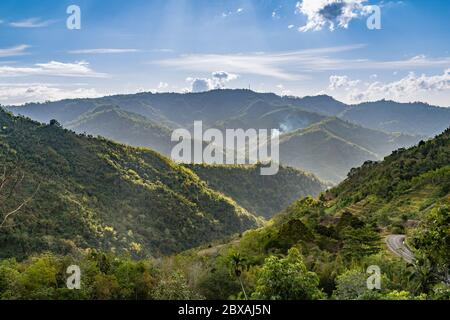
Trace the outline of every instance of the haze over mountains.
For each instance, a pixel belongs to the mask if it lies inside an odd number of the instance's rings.
[[[235,129],[277,129],[281,130],[280,145],[281,163],[314,173],[323,180],[335,183],[342,181],[351,168],[359,166],[367,160],[380,160],[395,149],[412,146],[421,140],[439,133],[446,129],[450,121],[450,109],[435,107],[419,103],[404,104],[387,101],[382,101],[351,106],[344,104],[328,96],[320,96],[299,98],[293,97],[282,97],[269,93],[259,93],[248,90],[214,90],[209,92],[184,94],[170,93],[142,93],[131,95],[120,95],[94,99],[84,99],[66,100],[41,104],[29,104],[19,107],[8,107],[13,112],[46,123],[55,118],[65,127],[77,132],[103,136],[116,141],[137,146],[149,147],[168,156],[174,144],[170,142],[171,130],[178,128],[192,128],[194,121],[203,121],[204,128]]]

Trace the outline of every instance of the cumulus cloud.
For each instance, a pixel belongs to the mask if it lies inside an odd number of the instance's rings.
[[[211,78],[187,78],[187,82],[191,83],[192,88],[192,92],[198,93],[199,92],[203,92],[215,89],[219,89],[224,88],[227,83],[238,78],[238,75],[230,73],[223,71],[212,72]]]
[[[214,89],[212,85],[211,84],[211,80],[209,79],[201,78],[197,78],[192,80],[192,92],[196,93],[209,91],[210,90]]]
[[[297,3],[296,8],[296,12],[307,17],[307,21],[305,26],[299,28],[299,31],[304,32],[314,30],[314,31],[321,30],[327,25],[332,32],[336,27],[347,28],[351,20],[366,15],[370,12],[370,6],[366,5],[367,0],[302,0]]]
[[[335,90],[343,88],[347,90],[358,85],[361,82],[358,80],[352,80],[347,76],[343,76],[331,75],[329,79],[330,82],[329,89],[334,90]]]
[[[158,89],[161,90],[166,90],[169,86],[169,84],[165,82],[160,82],[158,86]]]
[[[73,63],[64,63],[55,61],[51,61],[47,63],[42,63],[36,64],[31,67],[20,67],[4,66],[0,66],[0,76],[5,77],[32,76],[50,76],[73,77],[94,77],[99,78],[107,76],[105,74],[96,72],[91,69],[88,62],[84,61],[77,62]]]
[[[446,69],[442,74],[428,76],[424,74],[420,75],[411,72],[405,77],[396,81],[384,83],[379,81],[368,83],[361,85],[361,81],[357,80],[351,80],[345,76],[336,76],[330,77],[330,89],[345,89],[348,93],[347,98],[353,102],[370,101],[383,99],[404,100],[410,100],[424,93],[431,94],[447,91],[450,91],[450,69]]]
[[[81,88],[59,87],[48,84],[41,84],[37,83],[35,84],[0,84],[0,104],[7,105],[18,105],[30,102],[36,102],[55,101],[64,99],[85,98],[94,98],[103,96],[93,88]]]

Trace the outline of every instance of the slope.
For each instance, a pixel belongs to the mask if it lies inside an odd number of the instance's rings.
[[[289,167],[280,167],[278,174],[271,176],[261,176],[259,166],[220,166],[198,165],[188,165],[194,172],[212,188],[219,191],[232,198],[241,206],[250,212],[270,219],[273,215],[289,205],[300,197],[311,196],[318,196],[320,192],[325,189],[325,185],[312,175]]]
[[[289,285],[289,276],[281,264],[273,272],[273,276],[267,281],[267,273],[280,256],[292,256],[291,247],[301,252],[300,259],[309,272],[314,272],[319,278],[318,287],[331,298],[356,300],[379,299],[448,299],[450,284],[448,277],[450,250],[450,128],[443,133],[431,140],[409,149],[398,150],[381,162],[369,162],[352,172],[349,178],[338,186],[324,193],[317,200],[310,197],[300,199],[275,216],[265,227],[244,233],[242,237],[236,238],[205,248],[193,249],[178,255],[179,269],[190,270],[189,266],[195,265],[204,271],[195,287],[198,292],[210,299],[225,299],[242,295],[242,290],[237,278],[230,275],[230,264],[237,261],[241,266],[239,278],[249,295],[261,294],[261,288],[271,288],[275,297],[286,292],[293,292]],[[402,259],[390,252],[384,243],[383,237],[392,234],[405,234],[409,246],[417,258],[410,266]],[[379,266],[382,273],[382,290],[367,290],[368,266]]]
[[[341,120],[337,118],[329,118],[304,129],[297,130],[280,136],[280,151],[281,163],[296,167],[313,173],[323,180],[335,182],[339,182],[343,180],[351,168],[357,167],[369,160],[380,160],[391,151],[403,146],[410,146],[417,142],[420,138],[412,136],[389,134],[364,128]]]
[[[47,250],[58,252],[70,252],[90,247],[113,251],[120,253],[128,252],[136,256],[158,255],[183,250],[224,236],[243,231],[261,224],[261,220],[250,214],[230,199],[211,189],[191,171],[174,163],[153,151],[125,146],[102,139],[80,136],[59,127],[57,123],[44,125],[0,111],[0,163],[4,168],[1,209],[3,223],[0,232],[0,257],[22,257]],[[26,199],[30,199],[15,215],[5,216]]]
[[[154,122],[141,115],[125,111],[116,106],[101,106],[83,114],[74,121],[67,124],[66,127],[78,133],[88,133],[95,136],[99,135],[118,142],[139,147],[147,147],[166,155],[170,154],[171,146],[171,133],[170,129]]]

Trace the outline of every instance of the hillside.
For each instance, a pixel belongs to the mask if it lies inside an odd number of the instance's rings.
[[[337,118],[330,118],[314,124],[305,129],[295,130],[280,137],[280,162],[313,173],[323,180],[336,183],[342,181],[350,170],[361,165],[368,160],[380,160],[391,151],[404,146],[410,146],[418,142],[418,137],[396,134],[388,134],[383,132],[367,129],[354,124],[343,121]]]
[[[409,134],[426,136],[431,137],[445,130],[448,126],[450,122],[450,108],[441,108],[422,103],[400,103],[385,100],[375,102],[363,103],[354,106],[340,113],[339,116],[346,120],[359,124],[365,127],[388,132],[401,132]]]
[[[326,188],[318,179],[311,175],[292,168],[282,166],[277,174],[272,176],[261,176],[259,165],[249,166],[220,166],[198,165],[186,165],[192,170],[213,189],[221,192],[233,199],[241,206],[250,212],[256,215],[260,215],[266,218],[270,218],[300,197],[311,196],[317,196]]]
[[[360,168],[353,170],[349,178],[338,186],[325,193],[318,199],[307,197],[298,200],[277,215],[263,228],[246,232],[242,237],[232,239],[224,243],[188,251],[177,256],[178,267],[189,275],[190,266],[200,263],[204,272],[194,286],[198,292],[210,299],[222,299],[242,297],[243,293],[238,279],[242,282],[248,296],[256,298],[291,299],[317,299],[317,295],[334,299],[354,300],[379,299],[387,300],[436,299],[448,300],[450,296],[450,280],[448,276],[450,252],[450,129],[434,139],[407,150],[399,150],[380,162],[369,162]],[[416,258],[408,264],[388,250],[382,238],[390,234],[407,234],[407,242]],[[374,265],[380,267],[382,274],[382,286],[380,290],[367,290],[367,268]],[[230,265],[234,266],[238,263],[240,267],[239,277],[230,276]],[[303,279],[294,289],[292,284],[296,276]]]
[[[369,160],[380,160],[394,150],[416,144],[421,140],[443,131],[450,121],[450,109],[439,108],[422,104],[406,104],[384,101],[348,106],[325,95],[305,98],[283,97],[267,93],[259,93],[248,90],[215,90],[207,92],[184,94],[173,93],[122,95],[93,99],[67,100],[42,104],[30,104],[20,107],[8,108],[13,112],[25,115],[37,120],[47,122],[55,118],[65,127],[95,135],[100,135],[112,140],[136,146],[149,147],[169,156],[172,145],[170,141],[170,131],[176,128],[192,129],[194,121],[202,120],[205,128],[211,127],[221,129],[279,129],[282,134],[281,149],[281,164],[291,166],[314,174],[324,181],[339,183],[346,177],[350,169],[357,167]]]
[[[403,149],[394,152],[379,163],[367,162],[361,167],[351,171],[348,178],[338,186],[330,191],[328,196],[332,198],[336,209],[343,208],[362,216],[366,219],[374,219],[381,227],[391,227],[401,224],[400,218],[405,220],[416,220],[421,218],[420,214],[424,209],[428,209],[442,197],[448,197],[450,190],[450,129],[447,129],[444,133],[427,142],[422,141],[416,146],[407,150]]]
[[[67,123],[66,127],[78,133],[88,133],[95,136],[101,136],[125,144],[140,147],[147,147],[166,155],[170,155],[171,137],[171,130],[168,128],[154,122],[141,115],[125,111],[116,106],[101,106],[85,113],[72,122]]]
[[[135,256],[161,255],[176,252],[261,225],[261,220],[250,214],[230,199],[211,189],[191,171],[174,163],[153,151],[129,147],[101,139],[80,136],[59,127],[58,123],[44,125],[0,111],[0,162],[4,170],[1,186],[1,211],[3,223],[0,232],[0,257],[14,257],[19,258],[47,250],[59,253],[70,253],[89,247],[120,253],[128,252]],[[21,203],[25,204],[18,212],[14,211]]]

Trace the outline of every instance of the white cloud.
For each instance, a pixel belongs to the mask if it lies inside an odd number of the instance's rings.
[[[276,87],[280,93],[281,96],[288,96],[292,94],[292,92],[290,90],[286,89],[284,85],[282,84],[278,84]]]
[[[30,102],[36,102],[55,101],[64,99],[85,98],[93,98],[103,96],[93,88],[78,88],[58,87],[46,84],[40,84],[0,84],[0,103],[4,105],[18,105]]]
[[[34,76],[50,76],[73,77],[92,77],[99,78],[106,77],[106,74],[96,72],[91,69],[88,62],[83,61],[72,63],[64,63],[55,61],[51,61],[47,63],[42,63],[36,64],[31,67],[22,67],[0,66],[0,76],[3,77]]]
[[[56,22],[56,20],[43,20],[40,18],[30,18],[28,19],[12,22],[9,25],[16,28],[37,28],[46,27]]]
[[[317,72],[347,70],[395,70],[404,69],[413,70],[417,68],[450,66],[450,57],[432,59],[424,56],[419,56],[409,59],[403,60],[377,61],[365,59],[338,59],[337,54],[366,47],[362,45],[349,45],[287,52],[267,53],[225,54],[198,54],[184,55],[152,62],[167,67],[195,72],[213,72],[218,69],[227,70],[234,73],[273,77],[282,80],[300,80],[310,78],[311,73]]]
[[[74,54],[112,54],[129,53],[133,53],[140,52],[140,50],[136,49],[121,49],[105,48],[102,48],[98,49],[87,49],[75,50],[69,51],[69,53]]]
[[[341,76],[332,75],[329,79],[330,84],[329,87],[330,90],[335,90],[343,88],[348,90],[348,89],[356,86],[361,82],[358,80],[350,80],[348,76]]]
[[[158,89],[161,90],[166,90],[169,86],[169,84],[165,82],[160,82],[158,86]]]
[[[0,57],[7,57],[24,55],[26,54],[25,50],[31,47],[28,45],[19,45],[14,47],[8,48],[0,49]]]
[[[220,89],[225,87],[225,84],[238,78],[238,75],[230,73],[223,71],[217,71],[212,73],[212,78],[194,78],[190,77],[185,80],[190,83],[192,88],[191,92],[203,92],[215,89]]]
[[[195,78],[197,79],[192,79],[192,92],[196,93],[201,92],[205,92],[214,89],[210,79],[200,78]]]
[[[342,81],[336,86],[336,78],[330,77],[330,89],[343,89],[348,92],[347,97],[349,101],[353,102],[370,101],[384,99],[390,99],[400,101],[412,101],[421,97],[426,93],[427,95],[450,91],[450,69],[446,69],[442,74],[428,76],[424,74],[419,76],[412,72],[405,77],[397,81],[385,83],[377,81],[358,86],[362,82],[358,80],[350,80],[347,76],[339,77]]]
[[[299,31],[304,32],[314,30],[314,31],[321,30],[328,25],[329,28],[332,32],[336,27],[347,28],[351,20],[368,14],[370,6],[363,5],[368,1],[366,0],[302,0],[297,3],[296,8],[296,12],[302,14],[307,17],[306,25],[300,28]]]
[[[290,25],[288,25],[288,29],[292,29],[296,26],[292,24]]]

